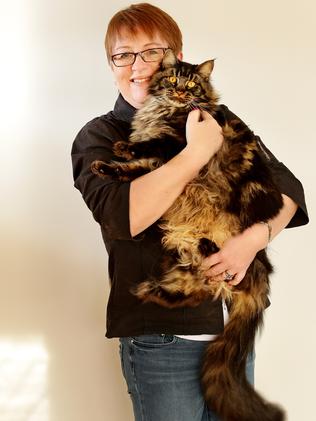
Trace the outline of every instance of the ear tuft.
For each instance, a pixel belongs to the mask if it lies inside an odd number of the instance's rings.
[[[213,59],[204,62],[197,67],[197,71],[203,78],[208,79],[209,79],[214,67],[214,63],[215,59]]]
[[[163,66],[161,67],[165,69],[176,66],[177,61],[178,61],[176,56],[172,50],[170,49],[168,49],[165,54],[161,64]]]

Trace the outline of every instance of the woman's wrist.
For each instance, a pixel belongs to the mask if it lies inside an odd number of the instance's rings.
[[[248,228],[243,232],[243,236],[249,238],[252,242],[257,251],[259,251],[266,248],[269,243],[271,239],[271,225],[263,221],[261,222],[256,223]]]
[[[207,154],[203,153],[200,149],[200,148],[193,145],[188,144],[180,153],[179,151],[179,156],[181,156],[185,159],[188,164],[188,166],[195,170],[197,174],[202,167],[207,164],[210,158],[209,158]]]

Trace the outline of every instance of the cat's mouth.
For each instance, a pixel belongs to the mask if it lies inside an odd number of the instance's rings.
[[[169,99],[169,101],[172,105],[177,107],[180,108],[186,107],[189,104],[186,102],[182,102],[184,101],[180,102],[179,100],[175,100]]]
[[[169,95],[168,97],[168,101],[173,105],[177,107],[185,107],[189,105],[190,104],[190,100],[187,98],[175,96],[170,97]]]

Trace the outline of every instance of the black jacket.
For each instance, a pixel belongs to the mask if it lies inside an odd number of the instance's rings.
[[[109,257],[109,273],[111,288],[107,311],[107,337],[133,336],[148,333],[191,334],[218,334],[223,328],[223,317],[221,301],[207,301],[195,308],[167,309],[152,303],[143,304],[131,294],[130,290],[133,285],[144,280],[151,274],[157,274],[157,263],[161,248],[159,237],[155,224],[132,239],[129,224],[129,182],[121,182],[111,179],[103,180],[92,173],[90,169],[90,163],[96,159],[107,161],[113,159],[112,146],[113,141],[128,139],[130,131],[130,125],[135,109],[119,96],[113,111],[94,119],[85,125],[76,137],[72,148],[73,174],[76,188],[80,190],[85,201],[96,221],[100,224],[103,238]],[[276,182],[282,192],[292,198],[300,206],[287,227],[292,227],[306,224],[308,220],[303,188],[299,180],[280,162],[272,154],[258,138],[262,151],[272,170]],[[223,104],[222,108],[228,120],[235,116]]]

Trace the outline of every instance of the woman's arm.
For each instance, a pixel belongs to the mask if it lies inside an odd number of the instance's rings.
[[[203,263],[207,276],[214,277],[219,277],[219,279],[224,279],[226,270],[230,274],[235,275],[232,281],[228,282],[229,285],[236,285],[241,282],[244,277],[249,266],[255,257],[258,251],[265,248],[268,244],[269,240],[269,230],[266,224],[256,223],[238,235],[232,237],[226,241],[220,251],[206,258]],[[288,224],[291,220],[296,212],[298,207],[294,201],[286,195],[282,194],[284,204],[278,215],[269,221],[271,229],[271,239],[278,235]]]
[[[188,117],[186,130],[187,146],[175,157],[159,168],[132,181],[130,188],[130,204],[129,208],[130,228],[131,235],[134,236],[141,232],[151,225],[161,217],[173,203],[182,192],[187,183],[197,175],[199,171],[219,149],[223,140],[222,132],[221,128],[216,121],[210,114],[196,110],[191,112]],[[202,117],[201,121],[198,120]]]

